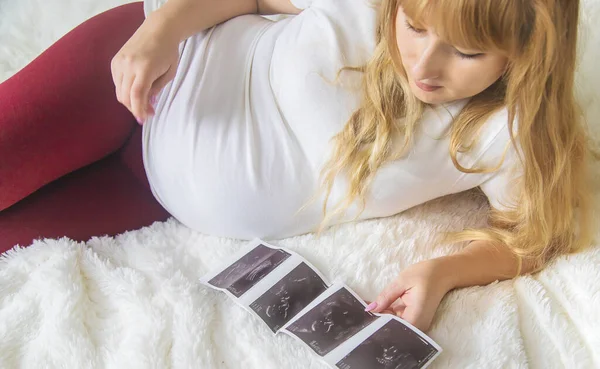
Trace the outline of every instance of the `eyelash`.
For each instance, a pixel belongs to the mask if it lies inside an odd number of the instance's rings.
[[[455,54],[458,56],[464,59],[475,59],[479,57],[484,54],[478,53],[480,54],[466,54],[462,53],[457,50],[456,49]],[[405,21],[406,28],[411,31],[417,34],[422,34],[425,30],[417,29],[407,22],[409,21]]]
[[[458,51],[455,51],[455,54],[464,59],[475,59],[481,56],[483,54],[465,54]]]
[[[424,32],[424,30],[417,29],[412,26],[408,21],[405,21],[406,28],[418,34],[420,34]]]

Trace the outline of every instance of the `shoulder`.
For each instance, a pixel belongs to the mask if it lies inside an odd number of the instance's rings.
[[[307,6],[306,10],[293,18],[284,31],[285,44],[299,46],[305,45],[326,57],[333,54],[340,55],[346,58],[345,63],[355,66],[365,64],[372,54],[376,43],[377,15],[377,7],[372,0],[298,0],[298,6]]]
[[[492,113],[486,120],[481,127],[478,133],[473,146],[469,151],[460,154],[459,161],[464,167],[495,167],[503,156],[505,151],[510,150],[511,146],[511,139],[508,108],[504,107]],[[513,127],[513,133],[516,138],[518,122],[515,120]]]
[[[303,80],[307,75],[311,75],[316,73],[330,81],[334,81],[341,67],[365,65],[371,57],[375,48],[376,40],[376,11],[364,11],[365,4],[369,4],[369,0],[298,0],[298,6],[302,6],[302,1],[306,1],[308,8],[298,15],[291,17],[278,33],[272,61],[272,80],[277,84],[279,78],[283,78],[287,81],[291,78],[299,78]]]
[[[307,9],[296,17],[302,19],[312,19],[311,15],[319,15],[322,21],[346,25],[360,29],[360,28],[366,26],[373,29],[375,24],[379,6],[379,0],[293,0],[293,4],[300,9]]]
[[[491,115],[482,128],[482,132],[480,136],[482,143],[477,165],[496,166],[501,159],[505,152],[512,158],[513,158],[517,148],[515,148],[511,139],[511,125],[509,119],[509,114],[508,109],[504,107]],[[516,118],[512,125],[512,134],[515,138],[515,144],[518,144],[517,138],[518,128],[518,121]],[[511,160],[506,160],[507,163]]]
[[[480,132],[478,143],[471,152],[462,154],[464,156],[458,160],[465,167],[485,168],[490,169],[499,168],[489,173],[464,173],[455,185],[455,189],[460,191],[476,187],[480,187],[493,207],[502,210],[515,204],[517,186],[515,185],[523,172],[518,155],[518,147],[517,132],[518,122],[516,118],[513,124],[513,134],[515,138],[514,145],[511,139],[508,108],[502,108],[494,113],[487,119]]]
[[[490,115],[481,127],[475,140],[473,147],[469,151],[457,153],[457,158],[459,163],[466,168],[484,168],[491,169],[495,168],[501,163],[499,170],[489,173],[463,173],[462,180],[469,188],[474,187],[492,177],[498,172],[509,170],[515,164],[518,159],[517,150],[511,139],[508,108],[503,107]],[[515,119],[513,126],[513,134],[515,137],[515,144],[518,145],[517,134],[518,121]]]

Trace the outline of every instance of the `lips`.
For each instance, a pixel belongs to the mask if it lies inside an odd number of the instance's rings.
[[[441,88],[441,86],[436,86],[425,84],[421,82],[415,81],[415,83],[417,86],[418,87],[424,91],[428,92],[432,92],[437,90]]]

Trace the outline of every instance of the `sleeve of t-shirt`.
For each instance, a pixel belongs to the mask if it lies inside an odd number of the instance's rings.
[[[500,168],[496,171],[491,173],[490,177],[483,182],[479,186],[488,199],[491,207],[502,211],[507,210],[518,206],[518,192],[520,188],[517,183],[523,173],[521,164],[515,148],[511,142],[507,140],[505,142],[508,146],[505,158]],[[497,157],[502,155],[493,155]],[[494,166],[500,161],[498,160]]]
[[[475,145],[471,150],[458,155],[459,163],[467,168],[482,168],[493,169],[501,165],[497,170],[487,173],[463,173],[455,185],[455,192],[465,191],[477,187],[486,195],[491,207],[501,211],[505,211],[518,205],[519,193],[519,180],[523,174],[518,153],[512,142],[508,123],[509,115],[507,108],[503,108],[491,115],[482,127]],[[513,135],[518,134],[518,120],[515,120],[513,127]],[[518,148],[518,139],[515,140]]]
[[[306,9],[312,5],[313,0],[290,0],[293,6],[294,5],[296,8],[301,9]]]
[[[518,198],[516,192],[518,187],[514,184],[518,176],[510,172],[508,168],[501,168],[490,178],[480,185],[480,189],[484,192],[491,206],[496,209],[503,211],[518,206],[517,199]]]

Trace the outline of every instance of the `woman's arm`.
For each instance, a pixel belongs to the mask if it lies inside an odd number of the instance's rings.
[[[486,241],[473,241],[467,247],[457,254],[433,259],[415,264],[402,271],[398,277],[388,285],[368,308],[369,311],[391,313],[399,316],[424,331],[428,330],[438,307],[443,297],[451,290],[457,288],[488,284],[498,280],[505,280],[515,277],[519,271],[519,261],[506,246],[496,246]],[[519,274],[531,273],[534,269],[533,263],[524,261]]]
[[[136,118],[141,125],[149,115],[155,114],[151,103],[152,97],[174,78],[179,59],[178,45],[191,36],[239,15],[257,13],[265,14],[284,13],[296,14],[300,12],[289,0],[168,0],[164,5],[149,15],[135,33],[119,51],[111,62],[111,70],[117,98]]]
[[[301,11],[294,7],[289,0],[168,0],[163,6],[149,16],[148,20],[167,27],[182,41],[195,34],[211,27],[235,17],[246,14],[297,14]]]
[[[530,273],[534,271],[535,267],[533,263],[527,259],[523,260],[521,270],[519,270],[519,260],[511,251],[507,246],[498,246],[486,241],[473,241],[459,253],[452,255],[440,258],[440,264],[447,272],[447,276],[451,289],[479,285],[485,285],[493,282],[497,280],[503,280],[510,279],[519,275]]]

